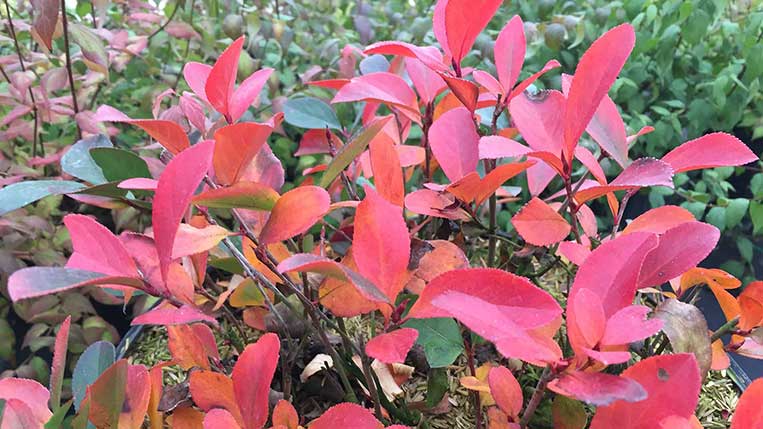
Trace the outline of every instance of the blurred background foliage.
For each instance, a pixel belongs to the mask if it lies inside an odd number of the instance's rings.
[[[597,37],[621,22],[631,22],[637,30],[637,45],[612,93],[631,132],[650,124],[656,131],[636,141],[630,155],[660,157],[682,142],[714,130],[734,133],[759,154],[763,149],[763,42],[763,0],[682,0],[566,1],[543,0],[507,2],[477,41],[465,64],[491,70],[492,43],[501,27],[515,13],[523,18],[529,46],[524,71],[539,70],[548,59],[559,59],[564,73],[572,74],[582,52]],[[281,111],[287,100],[304,95],[329,100],[331,92],[306,85],[309,80],[336,78],[349,68],[369,71],[384,66],[386,59],[361,57],[363,47],[374,41],[395,39],[421,45],[436,43],[431,28],[433,1],[411,0],[264,0],[246,1],[194,0],[161,1],[158,5],[124,2],[96,0],[68,2],[70,20],[91,26],[95,14],[107,29],[125,29],[131,37],[148,36],[147,47],[124,63],[109,67],[108,76],[91,82],[81,78],[78,97],[84,109],[93,110],[102,104],[112,104],[134,118],[151,118],[154,99],[169,86],[179,93],[188,89],[182,77],[182,66],[191,60],[210,64],[236,36],[248,36],[239,71],[243,77],[264,66],[276,68],[258,110],[249,120],[259,120],[258,111]],[[633,214],[667,203],[683,205],[698,217],[724,230],[723,241],[711,261],[747,282],[763,273],[760,255],[763,251],[763,175],[759,164],[743,168],[723,168],[679,175],[677,191],[657,187],[631,200]],[[77,291],[12,306],[6,298],[0,299],[0,369],[45,381],[54,328],[66,314],[74,314],[72,349],[76,353],[98,339],[118,342],[125,327],[121,309],[104,311],[112,303],[108,295],[94,291]],[[0,225],[0,277],[4,297],[6,276],[24,264],[48,265],[61,264],[70,250],[66,231],[58,225],[65,212],[88,210],[67,199],[51,197],[3,219]],[[35,167],[30,140],[21,138],[0,138],[0,169],[4,176],[21,171],[30,176],[57,175],[55,163]],[[271,147],[283,162],[289,182],[299,182],[303,170],[322,161],[316,156],[293,157],[303,129],[285,123],[285,135],[272,137]],[[45,155],[57,153],[77,140],[75,123],[71,119],[43,123],[40,129]],[[136,211],[113,211],[108,222],[119,232],[141,221]],[[32,64],[38,75],[62,65],[62,55],[51,55]],[[357,111],[345,104],[336,106],[336,117],[346,127],[357,121]],[[18,1],[10,9],[14,20],[30,22],[30,2]],[[117,142],[128,146],[145,138],[141,132],[125,127]],[[2,59],[16,56],[13,40],[4,33],[0,41]],[[18,41],[27,53],[37,49],[29,31],[17,30]],[[560,72],[548,74],[536,87],[560,88]],[[77,76],[87,76],[87,64],[77,60],[74,65]],[[510,210],[499,215],[503,228],[509,228]],[[135,13],[150,13],[160,19],[140,19]],[[7,103],[0,103],[3,117],[12,109]],[[6,81],[1,82],[0,92],[8,92]],[[412,130],[413,145],[421,131]],[[3,28],[8,16],[3,8]],[[57,54],[63,42],[59,37]]]

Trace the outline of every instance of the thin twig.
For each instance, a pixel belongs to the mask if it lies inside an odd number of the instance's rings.
[[[537,383],[532,396],[524,412],[520,421],[520,428],[525,429],[537,408],[540,404],[545,394],[546,386],[553,376],[550,366],[546,366],[541,375]]]
[[[78,123],[76,117],[79,112],[79,109],[74,82],[71,59],[68,32],[68,23],[65,0],[61,0],[62,20],[65,50],[66,65],[72,101],[73,108],[75,116],[75,123],[77,131],[78,140],[82,138],[82,132]]]
[[[165,29],[166,27],[173,19],[180,7],[182,0],[176,0],[175,7],[168,18],[163,24],[147,37],[147,40],[150,42],[152,38]]]
[[[725,324],[723,325],[717,330],[712,334],[710,339],[711,343],[719,339],[724,335],[734,330],[739,322],[739,316],[737,316],[730,320]]]

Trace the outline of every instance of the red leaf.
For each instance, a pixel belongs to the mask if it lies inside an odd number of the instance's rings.
[[[206,325],[199,323],[191,325],[184,324],[178,325],[167,325],[168,339],[168,348],[175,362],[182,368],[187,370],[193,367],[199,367],[206,370],[210,369],[209,362],[209,356],[219,360],[219,356],[214,336],[210,328]]]
[[[276,334],[268,333],[261,337],[256,343],[248,345],[237,361],[232,373],[233,384],[236,400],[244,420],[244,428],[249,429],[262,429],[269,418],[268,397],[270,390],[270,385],[279,359],[280,341]]]
[[[570,88],[564,119],[564,152],[567,162],[571,163],[576,145],[595,113],[626,61],[635,43],[635,33],[631,24],[622,24],[610,30],[595,41],[583,55],[577,66],[574,79]]]
[[[630,165],[616,178],[609,185],[603,185],[584,187],[575,194],[575,200],[580,204],[615,191],[636,189],[644,187],[655,186],[662,186],[673,188],[673,170],[670,165],[662,161],[651,158],[642,158],[635,161]]]
[[[445,174],[452,183],[476,169],[479,159],[479,135],[476,131],[472,115],[466,108],[460,107],[448,111],[436,119],[429,130],[429,141],[432,152]]]
[[[60,4],[55,0],[37,0],[32,3],[34,7],[35,17],[32,27],[32,34],[38,42],[44,44],[48,51],[52,51],[52,42],[58,20],[60,9]]]
[[[270,68],[264,68],[255,72],[244,80],[233,93],[232,97],[229,101],[229,112],[231,117],[231,121],[234,122],[238,120],[258,98],[263,87],[267,82],[274,69]]]
[[[615,427],[621,429],[651,429],[659,426],[664,419],[674,416],[689,418],[694,412],[698,399],[701,383],[699,368],[693,354],[675,354],[651,357],[637,363],[623,372],[621,376],[634,381],[642,386],[647,391],[647,399],[633,403],[618,401],[604,407],[599,407],[591,423],[591,429],[610,429]]]
[[[556,68],[561,67],[561,64],[556,60],[549,60],[543,67],[542,69],[534,73],[514,87],[510,94],[505,102],[510,100],[522,93],[539,78],[547,72]]]
[[[143,427],[143,423],[147,412],[151,393],[150,391],[151,385],[147,368],[142,365],[128,365],[125,395],[125,401],[122,406],[119,421],[119,428],[132,429],[139,429]]]
[[[501,164],[488,173],[485,177],[480,179],[476,172],[472,172],[463,177],[446,188],[446,191],[452,193],[460,200],[467,203],[473,202],[478,206],[480,205],[494,193],[508,180],[526,170],[537,162],[533,160],[524,162]]]
[[[223,409],[228,411],[233,416],[235,421],[241,426],[243,425],[241,414],[239,410],[234,392],[233,380],[220,373],[203,370],[192,371],[189,376],[189,389],[193,400],[196,406],[205,411],[209,412],[215,409]]]
[[[184,65],[183,71],[184,79],[193,92],[200,98],[206,102],[208,102],[205,88],[207,80],[212,69],[212,67],[208,65],[196,62],[189,62]]]
[[[121,413],[124,405],[127,400],[127,384],[129,365],[126,359],[121,359],[109,367],[98,377],[94,383],[87,387],[87,401],[89,401],[89,413],[88,417],[91,423],[98,427],[103,427],[107,428],[116,427],[120,427]]]
[[[172,252],[174,241],[179,225],[198,186],[207,173],[211,164],[214,147],[214,141],[203,141],[180,153],[169,162],[160,177],[153,203],[152,218],[155,242],[161,268],[162,278],[166,280],[169,267],[172,257]]]
[[[224,116],[229,123],[233,122],[231,111],[230,101],[234,94],[238,65],[240,54],[244,41],[243,36],[235,40],[232,44],[228,46],[218,58],[211,70],[205,83],[205,93],[209,102],[218,112]]]
[[[763,409],[760,405],[763,400],[763,379],[759,378],[752,382],[743,393],[739,400],[733,415],[731,425],[731,429],[751,429],[763,426]]]
[[[694,221],[681,224],[668,230],[660,236],[658,246],[647,255],[639,276],[638,288],[643,288],[660,285],[694,267],[705,258],[715,247],[720,237],[720,233],[717,228],[709,224]]]
[[[273,411],[272,421],[274,428],[280,425],[288,429],[298,429],[299,423],[299,416],[291,403],[282,399],[278,401]]]
[[[490,388],[490,392],[499,408],[516,421],[523,405],[523,395],[521,387],[516,379],[508,368],[501,366],[491,368],[488,374],[488,381]]]
[[[102,273],[108,275],[139,278],[139,274],[135,263],[120,240],[105,227],[89,216],[74,214],[70,214],[64,217],[64,223],[69,232],[72,243],[73,252],[66,264],[67,268],[72,268]]]
[[[443,61],[442,54],[438,49],[429,46],[425,47],[416,46],[405,42],[395,41],[381,41],[368,46],[364,51],[364,54],[369,55],[375,54],[396,55],[418,59],[428,67],[434,71],[445,71],[449,68]]]
[[[348,83],[342,86],[331,101],[331,103],[350,102],[362,101],[383,103],[400,109],[403,114],[415,122],[420,122],[420,114],[415,93],[400,76],[387,72],[376,72],[352,78]]]
[[[724,166],[737,166],[753,162],[759,159],[741,140],[727,133],[718,132],[705,135],[699,138],[685,142],[664,156],[662,160],[670,164],[677,173],[700,169]]]
[[[215,147],[213,161],[215,176],[220,184],[227,185],[235,183],[263,146],[272,132],[270,125],[251,122],[246,122],[226,126],[219,129],[214,133]]]
[[[591,327],[590,322],[601,318],[592,319],[589,307],[592,300],[584,298],[578,300],[577,295],[584,290],[586,294],[591,293],[598,297],[605,320],[620,310],[632,304],[637,288],[637,282],[639,271],[646,256],[658,243],[657,237],[650,233],[636,232],[605,242],[591,253],[580,267],[577,273],[569,295],[567,311],[568,335],[571,344],[577,355],[587,355],[584,349],[596,345],[587,343],[585,338],[593,336],[584,333],[593,328],[603,330],[603,326]],[[588,304],[581,308],[580,303]]]
[[[472,113],[476,109],[479,95],[479,88],[472,82],[464,79],[451,76],[445,73],[441,73],[440,75],[455,96],[468,111]]]
[[[562,311],[554,299],[546,292],[534,286],[526,279],[500,270],[485,268],[474,268],[449,271],[435,278],[427,285],[417,301],[408,313],[410,318],[455,317],[478,334],[495,343],[501,353],[507,356],[516,357],[532,362],[553,360],[561,355],[558,346],[542,330],[557,324]]]
[[[403,206],[405,192],[403,174],[398,153],[391,139],[380,135],[376,138],[372,139],[369,145],[369,155],[374,177],[374,183],[379,194],[391,203],[401,207]]]
[[[438,94],[444,89],[446,85],[441,76],[434,71],[420,60],[416,58],[406,58],[405,61],[406,70],[421,100],[425,105],[433,102]],[[424,49],[429,49],[435,57],[441,56],[440,51],[433,47],[421,48]]]
[[[596,406],[606,406],[618,400],[630,402],[642,401],[647,398],[647,391],[637,382],[629,378],[604,373],[575,371],[563,374],[560,378],[551,381],[548,385],[549,389],[559,394],[580,400]]]
[[[741,314],[740,315],[739,327],[743,330],[750,330],[763,324],[763,281],[754,281],[747,285],[739,296],[738,299]]]
[[[512,99],[509,105],[510,113],[515,125],[525,141],[533,150],[550,152],[558,157],[562,156],[563,122],[566,100],[562,92],[551,90],[542,93],[541,97],[533,97],[523,93]]]
[[[277,267],[278,271],[282,273],[295,272],[317,272],[352,284],[362,296],[369,300],[376,302],[389,302],[387,296],[373,284],[360,275],[341,264],[327,258],[321,256],[310,254],[296,254],[283,260]]]
[[[172,121],[166,120],[142,119],[132,119],[123,113],[112,107],[107,105],[102,105],[97,110],[95,114],[94,120],[109,122],[122,122],[137,126],[141,128],[170,152],[174,154],[178,154],[190,146],[190,141],[180,125]]]
[[[652,209],[642,214],[632,221],[623,229],[622,234],[625,234],[640,231],[649,232],[657,234],[661,234],[674,227],[684,223],[695,221],[694,215],[686,209],[676,206],[668,205]]]
[[[478,35],[487,25],[501,4],[502,0],[439,0],[435,7],[433,22],[435,36],[447,55],[451,57],[456,64],[460,64],[461,60],[468,54]]]
[[[484,136],[479,139],[479,159],[490,159],[511,158],[520,157],[532,152],[532,149],[511,139],[497,135],[491,136]]]
[[[60,405],[61,393],[64,378],[64,374],[68,344],[71,319],[71,315],[67,317],[60,327],[55,340],[53,357],[51,367],[50,383],[49,383],[51,395],[50,402],[51,409],[57,410]]]
[[[12,378],[0,379],[0,400],[5,400],[5,405],[2,422],[2,429],[18,429],[25,428],[42,429],[45,423],[51,418],[52,414],[48,407],[50,395],[47,389],[36,381],[30,379]],[[16,426],[12,424],[18,422]]]
[[[402,209],[386,201],[370,188],[366,187],[366,196],[356,209],[353,240],[353,253],[355,262],[361,275],[368,279],[374,284],[393,302],[406,283],[409,275],[407,268],[410,252],[410,237],[403,215]]]
[[[539,246],[547,246],[562,241],[569,235],[571,228],[567,221],[554,209],[537,197],[534,197],[516,214],[511,219],[511,223],[523,239],[529,243]]]
[[[298,150],[294,154],[294,156],[298,156],[318,154],[326,154],[330,153],[330,148],[326,136],[326,129],[312,129],[306,131],[302,136],[300,141]],[[343,144],[341,140],[334,134],[330,132],[332,142],[335,148],[340,148]]]
[[[378,429],[381,425],[371,412],[359,405],[351,403],[341,403],[330,408],[321,416],[316,419],[309,424],[309,429],[337,429],[341,428],[364,429]]]
[[[204,313],[200,310],[194,307],[187,305],[178,308],[170,304],[165,304],[140,315],[132,320],[131,325],[177,325],[188,324],[194,322],[207,322],[215,326],[218,324],[216,319]]]
[[[305,232],[324,216],[329,211],[330,197],[324,188],[316,186],[300,186],[283,194],[274,205],[269,218],[262,230],[260,236],[260,242],[264,245],[284,240]]]
[[[523,23],[521,18],[516,14],[503,28],[496,39],[494,49],[494,57],[498,79],[504,91],[504,95],[510,93],[516,82],[521,71],[524,60],[526,48],[526,43]]]
[[[404,362],[408,353],[418,337],[418,330],[411,328],[402,328],[391,332],[378,335],[370,340],[366,345],[366,353],[371,357],[387,364],[400,363]]]
[[[241,427],[231,413],[224,409],[211,409],[205,416],[203,422],[203,429],[239,429]]]

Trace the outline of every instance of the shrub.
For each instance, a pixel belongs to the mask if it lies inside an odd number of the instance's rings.
[[[7,185],[0,192],[5,213],[51,194],[66,194],[86,204],[114,210],[127,206],[150,215],[151,227],[115,233],[91,216],[70,213],[63,218],[73,249],[64,267],[38,266],[16,270],[8,280],[8,295],[15,302],[89,286],[108,291],[127,305],[136,294],[158,298],[158,304],[132,320],[131,324],[165,326],[172,360],[147,367],[118,358],[112,345],[96,343],[83,352],[73,372],[71,400],[61,403],[71,322],[67,317],[56,334],[49,387],[19,377],[0,380],[0,396],[5,402],[2,428],[75,426],[140,428],[147,417],[151,426],[227,428],[297,428],[306,421],[289,401],[295,392],[292,373],[306,341],[318,342],[322,351],[299,377],[303,383],[322,370],[341,402],[311,416],[310,428],[402,428],[421,424],[422,414],[394,395],[399,382],[415,369],[403,365],[416,342],[424,347],[430,409],[443,399],[446,368],[463,353],[470,373],[459,382],[474,393],[476,427],[542,427],[536,412],[551,391],[554,427],[581,428],[588,424],[588,404],[594,407],[590,428],[702,427],[694,413],[703,378],[709,370],[728,367],[728,352],[761,357],[759,328],[763,321],[763,282],[751,282],[737,299],[728,292],[742,283],[724,271],[697,267],[717,244],[721,231],[681,207],[668,205],[649,210],[627,223],[624,215],[629,199],[642,188],[675,186],[673,174],[711,168],[740,166],[758,159],[741,141],[726,133],[711,133],[686,142],[659,158],[629,159],[629,144],[651,128],[629,136],[609,91],[636,44],[635,28],[625,23],[602,34],[581,56],[573,76],[561,75],[561,90],[526,91],[533,82],[561,65],[553,59],[522,80],[526,35],[521,17],[510,18],[494,42],[495,75],[461,64],[502,1],[439,0],[432,22],[440,48],[393,41],[372,43],[362,53],[347,51],[344,76],[309,83],[334,93],[329,104],[317,97],[293,98],[264,122],[242,121],[274,71],[268,67],[237,78],[245,37],[236,38],[211,65],[189,61],[182,70],[190,93],[161,95],[174,101],[165,111],[159,102],[152,119],[134,119],[112,106],[100,105],[91,120],[137,126],[159,143],[151,158],[113,147],[103,136],[91,136],[73,145],[61,167],[73,180],[36,180]],[[272,133],[282,132],[283,122],[305,130],[296,155],[319,156],[325,161],[303,172],[304,181],[286,191],[284,166],[267,143]],[[729,321],[713,333],[691,299],[698,287],[711,288]],[[733,429],[760,426],[760,380],[744,393],[732,420]],[[187,373],[186,394],[170,406],[159,405],[178,387],[164,385],[163,370],[177,366]],[[221,355],[214,333],[224,322],[239,331],[232,364]],[[509,231],[499,225],[498,206],[518,207],[520,191],[504,184],[518,177],[526,178],[528,195],[509,221]],[[359,315],[371,325],[372,338],[348,330],[344,320]],[[565,278],[558,288],[541,282],[552,269]],[[334,104],[357,113],[351,124],[336,115]],[[606,160],[621,171],[611,180],[600,165]],[[477,356],[476,348],[487,344],[495,350],[487,360]],[[269,398],[273,385],[284,394],[271,410]],[[358,76],[353,58],[371,54]],[[607,210],[597,217],[589,205],[599,199]],[[602,217],[612,217],[612,228],[599,228]],[[259,331],[257,341],[249,341],[248,327]],[[521,384],[535,381],[526,398]],[[418,132],[420,145],[406,144]]]

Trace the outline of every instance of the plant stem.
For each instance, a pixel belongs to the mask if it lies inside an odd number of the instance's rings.
[[[11,11],[7,0],[4,0],[8,23],[9,31],[13,39],[16,52],[19,60],[19,64],[22,71],[25,73],[26,69],[18,40],[15,31],[11,15]],[[32,153],[33,157],[37,156],[38,136],[38,125],[39,117],[34,94],[31,85],[28,88],[28,92],[32,105],[32,109],[34,124],[33,144]],[[10,80],[3,70],[3,74],[10,83]]]
[[[489,233],[490,235],[488,241],[488,258],[487,263],[488,267],[494,266],[496,253],[496,247],[497,243],[495,234],[497,223],[497,197],[495,192],[489,196]],[[501,97],[498,97],[496,104],[493,111],[491,126],[491,135],[497,135],[497,122],[504,109],[501,103]],[[496,166],[496,160],[485,160],[485,171],[488,175]]]
[[[65,0],[61,0],[62,21],[65,50],[66,65],[72,101],[73,108],[75,116],[75,123],[77,131],[77,136],[78,140],[82,139],[82,133],[79,125],[76,120],[76,117],[79,112],[79,109],[74,82],[71,58],[69,45],[68,28],[68,23]]]
[[[524,412],[520,421],[520,428],[525,429],[543,398],[548,383],[553,377],[550,366],[546,366],[541,375],[537,383],[532,396]]]
[[[476,377],[476,367],[474,357],[474,351],[471,342],[468,337],[470,335],[468,332],[464,338],[464,345],[467,358],[467,363],[471,376]],[[475,411],[475,429],[482,429],[482,414],[480,392],[475,391],[471,391],[474,403]]]
[[[725,324],[723,325],[711,335],[710,339],[711,343],[719,339],[724,335],[734,330],[739,322],[739,316],[737,316],[730,320]]]
[[[149,41],[159,33],[166,28],[166,27],[174,18],[177,12],[180,8],[181,2],[184,0],[176,0],[175,7],[165,22],[158,28],[148,36],[147,40]]]
[[[567,194],[567,198],[568,202],[567,207],[570,217],[570,222],[572,231],[577,243],[581,244],[582,242],[579,230],[578,225],[576,214],[577,210],[577,205],[574,201],[574,192],[571,185],[571,179],[567,178],[564,180],[565,184],[565,189]]]

